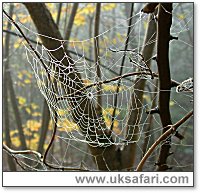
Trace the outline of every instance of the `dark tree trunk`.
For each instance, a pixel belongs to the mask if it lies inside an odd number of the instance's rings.
[[[98,38],[99,33],[100,21],[101,7],[101,3],[97,3],[96,6],[96,11],[94,27],[94,56],[95,56],[94,60],[96,64],[96,73],[99,80],[101,80],[101,74],[100,65],[99,48],[99,36]],[[97,104],[96,108],[98,116],[100,116],[102,112],[102,104],[101,89],[101,85],[98,85],[97,88],[97,94],[98,92],[97,99]]]
[[[170,73],[169,58],[169,49],[170,33],[170,29],[172,22],[172,3],[160,3],[159,6],[158,18],[157,33],[157,61],[159,76],[159,81],[160,85],[159,90],[160,90],[159,95],[159,106],[160,116],[163,128],[163,134],[168,128],[167,126],[172,124],[169,106],[170,99],[171,81]],[[164,144],[161,147],[160,153],[157,164],[157,170],[159,171],[163,171],[168,169],[168,167],[166,163],[167,158],[169,155],[170,144],[170,140],[166,140]]]

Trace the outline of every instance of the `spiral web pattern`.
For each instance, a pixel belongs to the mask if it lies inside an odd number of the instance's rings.
[[[43,46],[41,48],[37,47],[35,49],[38,53],[45,66],[36,58],[33,52],[31,52],[30,48],[26,47],[26,51],[27,59],[33,68],[39,89],[45,98],[55,121],[55,111],[57,115],[57,129],[64,128],[70,139],[85,142],[95,146],[105,146],[118,143],[126,143],[127,135],[132,135],[123,131],[130,126],[127,122],[129,117],[129,105],[128,101],[130,101],[132,92],[134,92],[134,81],[136,76],[130,76],[126,78],[122,78],[99,85],[99,83],[107,80],[111,80],[116,77],[117,69],[120,69],[123,56],[126,54],[125,65],[123,74],[133,73],[137,69],[141,74],[137,75],[142,79],[146,79],[150,81],[151,77],[146,69],[148,69],[139,52],[143,46],[139,45],[131,51],[123,51],[126,38],[126,28],[121,24],[97,36],[101,45],[100,51],[98,57],[98,63],[86,61],[85,49],[87,49],[89,43],[93,45],[97,42],[97,37],[82,41],[70,42],[59,40],[60,46],[54,50],[49,50]],[[118,42],[114,44],[109,37],[113,30],[117,30],[121,31]],[[65,53],[64,48],[65,44],[69,44],[69,49],[77,53],[77,55],[70,57]],[[134,29],[140,28],[141,22],[147,18],[147,14],[142,16],[134,25]],[[64,57],[59,60],[52,55],[59,50],[63,51]],[[114,102],[116,94],[118,98],[118,102],[116,108],[116,113],[114,119],[112,117],[114,109]],[[102,77],[98,77],[96,70],[98,64]],[[101,95],[102,103],[99,105],[97,98]],[[69,67],[63,64],[64,59],[69,62]],[[107,143],[102,143],[98,140],[100,135],[100,140],[105,139]],[[153,43],[157,40],[150,39],[147,44]],[[120,83],[118,94],[116,92],[119,79]],[[146,123],[139,123],[139,127],[143,128]],[[147,105],[141,107],[142,111],[146,111]],[[97,107],[100,107],[102,113],[97,112]],[[112,124],[114,124],[113,131],[109,130]],[[111,131],[111,135],[108,137],[107,132]],[[94,131],[90,130],[92,124]],[[112,70],[116,74],[110,73]],[[134,41],[136,37],[131,39]],[[81,76],[74,75],[75,73]],[[90,108],[88,111],[86,108]]]
[[[152,79],[151,73],[146,64],[151,58],[145,61],[140,53],[145,46],[156,43],[156,39],[150,38],[144,45],[144,23],[148,23],[148,15],[140,13],[133,16],[135,22],[130,26],[126,25],[131,18],[123,21],[99,35],[90,39],[79,41],[68,41],[55,39],[51,37],[45,37],[51,40],[56,41],[59,46],[51,50],[39,45],[39,36],[43,36],[31,30],[20,23],[17,24],[23,29],[27,30],[38,43],[34,48],[40,57],[39,59],[32,50],[24,43],[27,59],[33,70],[38,87],[46,100],[50,110],[53,121],[56,123],[57,127],[55,143],[58,141],[66,145],[63,156],[61,160],[51,153],[51,162],[56,166],[60,166],[65,165],[67,154],[71,151],[80,153],[81,164],[90,169],[91,169],[85,162],[86,157],[91,160],[93,156],[87,149],[87,144],[94,147],[107,147],[113,144],[121,146],[137,142],[140,153],[143,154],[142,144],[141,141],[148,137],[147,143],[151,143],[151,135],[159,134],[162,130],[161,123],[156,115],[151,115],[145,114],[146,110],[151,109],[154,100],[157,100],[158,94],[157,76]],[[130,103],[133,94],[136,91],[135,86],[138,82],[144,80],[149,87],[145,87],[143,98],[145,102],[135,109],[132,109]],[[185,23],[181,20],[171,27],[172,35],[177,36],[188,31]],[[128,26],[138,34],[134,37],[131,36],[129,43],[135,46],[135,48],[130,48],[126,52],[124,48],[127,37],[127,30]],[[97,37],[99,42],[98,62],[90,59],[90,52],[94,50],[94,44],[97,43]],[[137,125],[129,125],[130,111],[138,112]],[[139,127],[138,137],[135,141],[131,140],[134,134],[129,132],[129,127]],[[144,129],[150,125],[149,119],[152,116],[156,124],[154,128],[149,132]],[[183,114],[188,111],[177,100],[173,99],[174,103],[181,109]],[[189,93],[182,93],[182,97],[185,97],[188,102],[193,98]],[[63,57],[59,59],[54,57],[54,53],[59,51],[63,53]],[[125,59],[122,76],[119,76],[122,60],[125,55]],[[74,53],[67,54],[65,48],[66,45]],[[188,14],[188,24],[192,19],[192,12]],[[113,41],[111,37],[114,32],[117,36]],[[193,46],[180,39],[184,45]],[[97,66],[100,70],[100,78],[97,72]],[[46,166],[42,166],[42,170],[46,170]],[[117,100],[116,107],[114,104],[117,96]],[[176,95],[176,90],[171,91]],[[151,96],[150,101],[147,95]],[[177,146],[176,142],[171,143]],[[99,97],[102,103],[99,103]],[[152,164],[154,161],[148,161]],[[136,99],[138,95],[134,95]],[[152,158],[156,155],[152,154]],[[132,73],[137,72],[137,75]]]

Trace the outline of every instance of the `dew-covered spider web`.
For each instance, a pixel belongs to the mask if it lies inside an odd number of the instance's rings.
[[[161,134],[163,129],[160,120],[159,115],[145,113],[149,110],[156,107],[158,103],[159,89],[156,61],[152,59],[156,53],[156,30],[145,43],[145,32],[150,22],[156,22],[156,15],[150,18],[148,14],[140,12],[127,19],[118,18],[116,24],[108,29],[102,24],[99,35],[91,38],[80,40],[75,39],[69,40],[61,40],[41,34],[19,22],[16,22],[23,32],[36,41],[36,44],[32,44],[34,52],[24,40],[22,42],[27,61],[27,65],[31,66],[32,71],[35,77],[35,81],[40,91],[47,103],[52,117],[51,128],[48,138],[49,142],[54,129],[56,130],[55,137],[47,158],[48,163],[56,167],[66,166],[92,170],[98,169],[95,163],[97,155],[93,155],[89,150],[89,146],[96,148],[107,148],[113,145],[122,149],[130,144],[137,143],[137,150],[136,163],[140,160],[150,146]],[[173,23],[171,29],[171,35],[179,38],[170,42],[170,46],[179,51],[179,47],[193,50],[193,44],[187,39],[193,19],[193,10],[186,12],[184,16],[179,16],[179,4],[174,4],[173,15]],[[189,154],[193,155],[193,135],[191,131],[192,127],[192,119],[180,128],[182,134],[184,135],[185,139],[181,141],[173,137],[171,142],[174,153],[170,160],[170,165],[180,171],[185,168],[191,170],[193,160],[187,159],[182,162],[180,156],[177,157],[176,151],[188,151]],[[192,92],[187,92],[187,89],[178,90],[172,87],[170,105],[173,123],[177,121],[193,108],[193,97]],[[149,158],[146,165],[146,170],[153,170],[160,147],[159,145],[156,150]],[[155,45],[152,56],[145,59],[143,49],[150,45]],[[41,44],[41,37],[47,41],[54,42],[54,47],[50,49]],[[34,166],[29,166],[23,161],[24,167],[34,170],[47,170],[46,166],[42,164],[41,168]],[[176,75],[172,75],[172,79],[182,82],[192,76],[186,72],[183,75],[184,79],[180,78],[176,79]],[[145,85],[141,91],[138,86],[142,81]],[[175,65],[176,59],[172,57],[170,65]],[[20,154],[15,157],[22,158],[27,156],[27,155]],[[173,121],[174,112],[179,113]],[[128,28],[130,28],[130,33],[127,35]],[[35,160],[35,158],[26,157],[29,159]],[[179,100],[184,98],[184,103]],[[96,58],[94,52],[98,52]],[[185,72],[181,68],[180,73]],[[130,19],[132,21],[130,26],[129,24]],[[176,69],[172,66],[173,72]],[[102,21],[107,18],[102,17]],[[192,63],[188,66],[192,67]],[[143,93],[141,98],[140,93]]]

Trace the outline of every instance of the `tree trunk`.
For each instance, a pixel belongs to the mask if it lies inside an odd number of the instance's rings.
[[[137,125],[141,123],[140,122],[142,117],[142,110],[144,89],[146,81],[144,78],[144,80],[140,78],[136,78],[134,85],[135,85],[129,106],[130,106],[129,115],[128,125],[129,125],[126,130],[129,135],[127,136],[127,140],[130,140],[134,143],[130,143],[127,147],[126,145],[125,150],[127,153],[126,159],[123,161],[128,161],[128,166],[126,167],[131,167],[134,163],[136,156],[136,152],[137,142],[139,134],[140,127]],[[147,61],[147,64],[150,68],[150,64],[153,51],[155,44],[154,42],[147,44],[149,40],[154,40],[156,37],[156,23],[152,16],[153,15],[149,16],[148,26],[145,37],[144,44],[142,45],[145,45],[142,51],[142,54],[144,58],[144,61]]]
[[[56,24],[59,26],[61,14],[62,8],[62,3],[59,3],[58,7],[58,11],[56,20]]]
[[[4,68],[3,85],[3,114],[4,120],[3,125],[5,132],[5,138],[6,144],[8,147],[12,147],[12,144],[10,134],[10,127],[9,114],[8,89],[7,87],[8,83],[8,73],[10,69],[9,68],[9,49],[10,39],[10,35],[8,32],[5,37],[5,41],[4,54],[3,54],[5,62],[4,64]],[[16,166],[14,160],[8,155],[7,160],[8,158],[8,165],[11,171],[16,171]],[[12,3],[10,6],[9,14],[12,18],[14,6]],[[12,26],[10,22],[8,22],[7,26],[7,30],[11,30],[11,26]]]
[[[47,100],[44,100],[43,109],[42,117],[42,121],[40,137],[38,148],[38,151],[42,154],[44,150],[44,146],[47,135],[49,124],[51,117],[50,118],[50,113],[47,102],[45,101]],[[56,21],[57,26],[59,26],[61,11],[62,7],[62,3],[59,3],[59,5]],[[54,84],[56,84],[56,82],[54,79]]]
[[[167,125],[172,125],[170,112],[169,105],[170,100],[171,82],[170,72],[169,59],[169,49],[170,33],[170,29],[172,22],[172,3],[160,3],[159,6],[158,18],[157,37],[158,42],[157,43],[157,61],[159,76],[159,81],[160,85],[159,90],[160,90],[159,95],[159,106],[160,116],[163,128],[163,133],[167,131],[168,129]],[[167,158],[169,155],[170,144],[170,140],[169,139],[165,141],[161,147],[160,153],[157,164],[157,170],[159,171],[163,171],[168,169],[168,167],[166,163]]]
[[[65,40],[69,40],[70,38],[73,25],[76,14],[78,7],[79,3],[74,3],[73,6],[70,16],[68,23],[68,24],[65,30],[65,34],[64,38]]]
[[[82,97],[79,96],[84,94],[80,92],[81,93],[77,93],[76,96],[70,104],[72,111],[73,121],[77,123],[81,131],[85,134],[85,138],[87,139],[89,144],[97,139],[101,143],[110,143],[109,138],[110,133],[103,129],[98,128],[105,128],[105,123],[101,123],[98,121],[93,121],[98,119],[97,115],[96,115],[94,107],[91,102],[86,96]],[[62,37],[59,31],[57,26],[53,20],[51,15],[44,3],[24,3],[30,14],[34,22],[39,34],[46,35],[47,37],[41,36],[40,37],[44,45],[48,49],[55,49],[61,46],[61,42],[59,41],[48,38],[49,36],[57,39],[62,40]],[[97,165],[100,170],[117,170],[119,167],[118,158],[117,160],[118,155],[118,151],[116,151],[116,146],[112,145],[108,147],[93,147],[89,145],[91,151],[95,158]],[[76,70],[74,70],[73,73],[65,72],[68,73],[68,77],[62,76],[62,74],[58,77],[61,82],[65,82],[67,94],[71,94],[83,87],[83,84],[81,80],[80,76]],[[51,53],[56,59],[61,60],[63,65],[70,66],[69,62],[73,65],[73,61],[70,57],[69,52],[65,49],[60,49],[56,51]],[[100,132],[108,133],[108,138],[108,139],[103,139],[97,138],[103,134]],[[81,115],[83,114],[86,116],[80,116],[75,109],[78,105],[79,109],[80,107]],[[66,54],[70,58],[62,60]],[[71,84],[70,80],[72,80],[77,84]],[[89,124],[86,128],[84,124],[86,122]],[[58,68],[54,65],[54,69]],[[81,102],[85,99],[85,103]]]
[[[50,112],[48,106],[46,102],[46,99],[43,104],[43,108],[42,119],[41,129],[39,143],[37,151],[41,153],[42,154],[44,150],[44,146],[46,137],[47,135],[48,129],[50,118]]]
[[[20,114],[18,107],[18,101],[17,101],[13,85],[13,83],[10,72],[9,70],[8,77],[8,85],[9,87],[10,97],[12,105],[15,118],[17,126],[18,132],[19,132],[19,136],[21,143],[21,148],[25,150],[26,149],[27,149],[26,141],[25,138],[23,130],[22,122]]]
[[[97,3],[96,7],[96,11],[94,27],[94,54],[95,58],[94,59],[96,66],[96,72],[98,80],[97,81],[101,80],[101,74],[100,65],[99,48],[99,36],[98,38],[99,33],[100,21],[101,7],[101,3]],[[102,112],[102,105],[101,88],[102,90],[101,85],[98,85],[97,88],[97,104],[96,109],[98,116],[100,116]]]

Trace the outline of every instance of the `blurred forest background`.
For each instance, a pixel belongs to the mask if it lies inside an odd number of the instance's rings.
[[[15,150],[23,150],[28,149],[37,151],[43,154],[47,148],[52,135],[53,124],[47,103],[38,88],[37,82],[30,64],[27,61],[27,55],[23,43],[25,39],[18,37],[19,32],[15,28],[4,15],[3,20],[3,129],[3,142],[9,147]],[[178,36],[178,40],[170,41],[169,54],[171,75],[171,79],[181,82],[193,76],[193,3],[174,3],[172,20],[171,35]],[[95,33],[95,21],[97,7],[97,3],[45,3],[53,18],[63,38],[72,41],[67,46],[72,58],[76,58],[79,51],[74,49],[73,41],[80,41],[89,39],[99,35]],[[81,166],[90,170],[97,169],[91,153],[88,147],[87,143],[70,139],[65,128],[60,126],[58,135],[64,139],[57,137],[52,147],[48,156],[48,162],[54,165],[60,165],[68,167],[77,167]],[[118,47],[121,38],[124,43],[124,36],[126,36],[132,3],[100,3],[100,16],[98,33],[101,34],[107,30],[113,28],[113,30],[108,34],[107,38],[114,46]],[[191,119],[180,127],[180,132],[184,137],[183,141],[172,137],[172,149],[173,155],[169,157],[168,162],[173,171],[193,171],[193,120]],[[4,3],[3,7],[15,21],[19,22],[29,30],[22,29],[26,36],[35,47],[37,41],[41,43],[38,36],[33,33],[37,31],[29,13],[26,8],[22,3]],[[170,110],[173,123],[177,122],[188,112],[193,109],[192,94],[188,93],[184,94],[176,92],[176,88],[172,88],[170,104]],[[18,155],[17,159],[13,159],[6,151],[3,151],[3,171],[19,171],[24,170],[15,161],[21,162],[27,170],[41,170],[32,163],[34,156],[22,155]],[[134,169],[147,149],[158,137],[162,132],[161,127],[157,131],[145,136],[145,132],[142,132],[140,139],[137,143],[137,149],[136,160],[132,169]],[[133,40],[128,46],[132,49],[138,49],[138,41],[142,44],[144,40],[149,21],[147,16],[140,24],[140,30],[137,24],[130,36]],[[95,59],[94,45],[91,41],[87,41],[84,45],[85,56],[89,59],[88,64],[92,64]],[[143,104],[151,107],[154,96],[152,93],[154,88],[147,82],[145,88],[148,92],[143,93]],[[159,148],[150,157],[143,171],[150,171],[154,170]],[[133,18],[133,23],[140,20],[140,12],[145,4],[143,3],[134,3]],[[149,115],[148,117],[152,128],[158,128],[160,121],[158,115]],[[109,125],[111,121],[107,115],[113,113],[113,106],[105,105],[104,118]],[[113,78],[119,73],[119,69],[115,68],[110,68],[114,73],[105,68],[104,72],[107,78]],[[115,92],[116,86],[108,85],[103,87],[104,92]],[[114,133],[121,133],[120,123],[115,122],[114,129]],[[103,42],[99,40],[99,52],[101,52],[106,48]],[[155,61],[152,61],[152,71],[157,72]],[[143,111],[141,120],[147,120],[147,115]],[[121,22],[124,25],[119,29],[114,27]],[[145,138],[148,138],[148,145],[144,148]],[[72,124],[71,132],[78,127]],[[156,49],[154,49],[152,55],[156,55]],[[125,71],[130,73],[129,66]],[[147,131],[146,125],[142,128]]]

